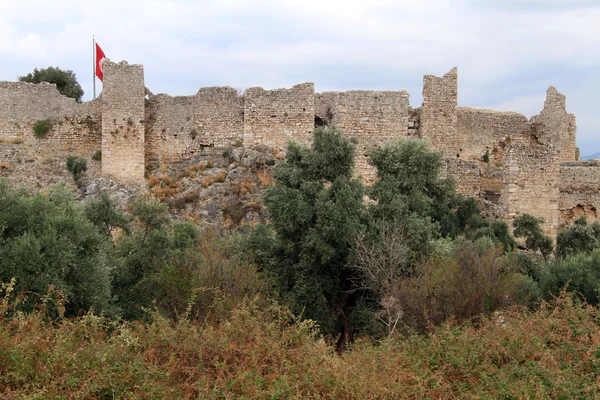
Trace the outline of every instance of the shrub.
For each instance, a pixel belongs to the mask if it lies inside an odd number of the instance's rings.
[[[109,267],[104,250],[108,240],[86,217],[82,205],[77,201],[75,193],[63,185],[55,185],[49,193],[32,195],[10,188],[0,180],[0,227],[0,281],[8,282],[12,278],[16,278],[16,293],[23,291],[43,296],[53,287],[65,293],[68,299],[66,306],[68,314],[76,314],[80,311],[93,307],[98,311],[104,310],[110,297],[110,282]],[[35,297],[30,296],[30,301],[22,306],[30,311]]]
[[[84,172],[87,171],[87,161],[83,158],[76,156],[72,155],[67,158],[66,163],[67,170],[72,174],[75,181],[78,182]]]
[[[53,125],[51,121],[47,119],[43,120],[39,120],[34,124],[33,129],[35,137],[39,139],[44,139],[49,131],[51,130]]]
[[[397,300],[403,313],[402,321],[410,328],[423,332],[452,318],[459,322],[472,320],[477,321],[485,315],[514,304],[527,304],[536,293],[531,293],[526,289],[531,285],[526,276],[506,270],[506,261],[502,256],[502,249],[490,246],[492,242],[488,239],[481,239],[477,243],[456,241],[449,256],[434,257],[419,264],[413,276],[398,280],[391,288],[389,295]]]
[[[238,148],[243,146],[243,144],[242,140],[238,139],[237,139],[234,144],[234,147],[238,147]]]
[[[102,157],[102,153],[101,150],[96,150],[92,156],[92,160],[97,161],[101,161]]]
[[[600,303],[600,250],[597,249],[588,254],[582,253],[562,259],[556,259],[551,262],[543,269],[540,284],[545,296],[558,296],[565,286],[568,291],[576,293],[589,303],[596,305]]]

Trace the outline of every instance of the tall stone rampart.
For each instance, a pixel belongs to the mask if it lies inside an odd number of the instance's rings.
[[[355,167],[358,173],[369,181],[375,179],[376,170],[368,164],[368,157],[372,148],[389,141],[399,139],[407,136],[408,128],[408,118],[409,96],[407,91],[349,91],[336,93],[333,99],[332,112],[332,123],[340,127],[345,134],[358,140],[357,151],[355,162]]]
[[[560,101],[565,97],[552,87],[547,91],[547,98],[543,109],[539,115],[532,117],[527,129],[510,138],[505,160],[508,170],[507,188],[509,193],[509,221],[518,216],[527,213],[545,219],[543,226],[545,233],[554,237],[559,227],[560,164],[563,156],[561,152],[564,133],[569,127],[569,117]]]
[[[481,160],[487,152],[489,158],[495,152],[499,151],[498,146],[500,142],[527,130],[529,121],[524,115],[513,112],[502,112],[484,109],[476,109],[464,107],[457,107],[457,136],[465,138],[464,145],[458,148],[462,159]]]
[[[431,75],[425,75],[423,81],[423,101],[421,109],[421,118],[420,135],[429,141],[434,149],[441,152],[447,157],[453,157],[460,158],[465,142],[465,138],[459,136],[457,128],[458,75],[456,66],[442,77],[438,77]]]
[[[368,163],[368,156],[373,146],[404,137],[428,139],[434,150],[442,152],[446,160],[444,173],[455,178],[459,192],[480,199],[488,215],[505,219],[509,224],[517,216],[528,213],[545,219],[544,230],[554,237],[559,226],[583,214],[597,218],[600,167],[574,163],[577,158],[575,117],[567,112],[565,96],[553,87],[549,88],[542,112],[530,120],[518,113],[458,107],[458,75],[456,67],[442,77],[426,75],[423,80],[423,105],[412,110],[406,91],[358,91],[314,93],[314,83],[303,83],[288,89],[267,90],[260,88],[249,88],[242,94],[230,87],[207,87],[190,96],[154,95],[144,87],[143,66],[106,61],[102,96],[94,101],[80,104],[59,94],[54,85],[0,82],[0,139],[22,139],[36,143],[31,127],[38,119],[51,119],[54,126],[43,143],[47,146],[64,146],[66,150],[102,148],[102,171],[120,180],[143,181],[145,164],[152,162],[166,162],[201,151],[206,146],[225,148],[242,145],[246,147],[267,146],[282,151],[289,140],[310,145],[315,126],[337,124],[346,135],[357,138],[356,172],[369,182],[376,178],[375,170]],[[8,151],[0,157],[10,157]]]
[[[99,99],[80,104],[73,99],[62,95],[57,89],[55,84],[44,83],[36,84],[17,82],[0,82],[0,139],[9,141],[20,140],[25,140],[35,143],[42,143],[46,146],[69,146],[73,152],[94,147],[99,147],[101,136],[101,105]],[[36,139],[32,128],[38,120],[49,120],[53,126],[43,139]]]
[[[285,149],[286,143],[291,140],[302,143],[311,143],[314,129],[315,114],[314,83],[303,83],[288,89],[265,90],[259,87],[246,89],[244,93],[244,116],[243,137],[244,145],[250,147],[261,144],[280,149]]]
[[[576,161],[562,163],[560,167],[560,196],[559,200],[560,222],[561,225],[567,225],[572,223],[581,216],[585,216],[590,222],[599,220],[600,200],[600,160],[585,160],[583,161]]]
[[[104,66],[104,75],[102,99],[103,106],[102,121],[102,172],[122,181],[143,182],[145,167],[145,138],[144,134],[145,112],[145,97],[144,74],[142,65],[131,65],[125,62],[116,63],[106,60]]]
[[[239,95],[236,89],[229,87],[210,87],[202,88],[193,96],[180,96],[172,97],[165,94],[153,95],[149,93],[146,110],[147,127],[146,136],[146,161],[168,160],[199,152],[204,146],[228,147],[243,139],[243,97]]]

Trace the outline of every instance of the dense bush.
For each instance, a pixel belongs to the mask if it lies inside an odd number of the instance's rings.
[[[564,228],[559,231],[556,242],[556,257],[564,258],[581,253],[588,253],[597,248],[600,247],[600,225],[597,221],[592,224],[588,224],[585,217],[581,217],[572,225]]]
[[[590,303],[595,305],[600,303],[600,249],[597,249],[588,254],[581,254],[563,259],[556,259],[549,263],[542,271],[540,282],[541,289],[546,297],[553,295],[557,296],[563,288],[567,287],[568,291],[574,292]]]
[[[0,180],[0,257],[0,280],[6,282],[16,277],[15,291],[31,292],[42,296],[52,287],[60,290],[68,297],[67,314],[73,315],[92,307],[98,312],[107,308],[110,297],[110,264],[105,255],[105,249],[111,244],[85,216],[82,204],[78,202],[73,192],[61,185],[53,187],[48,194],[31,195],[11,188],[4,181]],[[25,309],[31,309],[32,304],[25,304]]]
[[[72,155],[67,157],[66,164],[67,170],[72,174],[74,181],[78,182],[85,171],[87,171],[87,161],[83,158],[76,156]]]
[[[101,150],[96,150],[93,154],[91,158],[95,161],[101,161],[102,157],[102,153]]]
[[[49,131],[51,130],[53,126],[51,121],[46,119],[44,120],[38,120],[33,126],[34,136],[39,139],[44,139]]]

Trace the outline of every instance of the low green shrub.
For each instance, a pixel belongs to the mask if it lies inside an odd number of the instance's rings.
[[[47,119],[43,120],[39,120],[34,124],[33,129],[35,137],[39,139],[44,139],[49,131],[51,130],[53,126],[51,121]]]
[[[96,150],[92,156],[92,160],[97,161],[101,161],[102,157],[102,153],[101,150]]]
[[[87,171],[87,161],[83,158],[76,156],[72,155],[67,158],[66,163],[67,170],[72,174],[75,181],[79,181],[79,180],[84,172]]]

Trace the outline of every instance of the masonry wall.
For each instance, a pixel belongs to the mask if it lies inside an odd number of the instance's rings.
[[[265,90],[261,88],[249,88],[244,93],[244,111],[243,142],[246,147],[251,147],[257,145],[265,145],[279,149],[285,149],[287,141],[292,140],[302,143],[311,143],[314,128],[315,112],[314,83],[304,83],[294,86],[290,89]]]
[[[368,164],[368,156],[372,148],[386,142],[407,136],[408,126],[408,116],[409,96],[406,91],[350,91],[336,93],[333,99],[332,116],[332,123],[340,127],[343,133],[350,137],[355,137],[358,141],[355,168],[356,172],[368,181],[373,180],[376,175],[376,170]]]
[[[427,139],[435,150],[442,152],[446,157],[461,158],[461,152],[464,150],[465,138],[458,135],[457,124],[458,74],[456,67],[442,77],[438,77],[431,75],[425,75],[423,81],[423,103],[421,108],[420,133],[421,137]]]
[[[524,116],[518,113],[512,112],[501,112],[484,109],[475,109],[463,107],[457,107],[457,136],[465,138],[464,144],[458,149],[462,159],[481,160],[487,151],[489,157],[499,150],[498,143],[507,140],[528,130],[528,119]]]
[[[8,141],[24,141],[36,143],[44,143],[48,146],[55,146],[72,147],[72,151],[76,151],[80,148],[95,148],[99,149],[101,137],[101,103],[100,99],[81,104],[59,93],[55,84],[44,83],[36,84],[17,82],[0,82],[0,139]],[[36,139],[33,132],[33,126],[37,120],[47,120],[52,121],[52,128],[44,139]]]
[[[146,103],[145,153],[146,162],[161,161],[166,161],[180,157],[192,147],[194,126],[194,96],[180,96],[172,97],[164,94],[150,95]]]
[[[102,173],[113,176],[118,180],[127,181],[143,182],[144,178],[145,162],[144,146],[145,140],[144,134],[145,112],[145,91],[143,69],[142,65],[131,65],[126,62],[114,63],[106,59],[104,66],[102,132]]]
[[[600,201],[600,161],[596,160],[584,160],[586,161],[566,162],[561,164],[560,169],[560,196],[559,201],[560,225],[566,225],[571,224],[581,216],[585,216],[589,222],[596,221],[599,219]]]
[[[540,115],[534,118],[527,131],[515,136],[507,146],[505,160],[507,176],[507,187],[509,198],[508,220],[511,224],[513,219],[523,214],[530,214],[544,219],[543,227],[545,234],[555,238],[559,225],[559,213],[560,163],[561,159],[560,148],[561,137],[555,124],[556,119],[553,110],[544,109]]]

